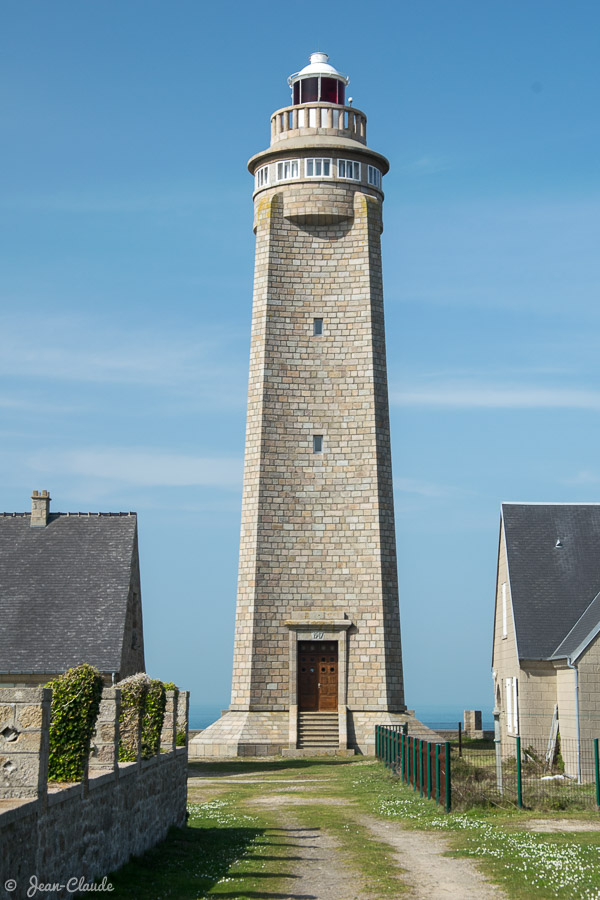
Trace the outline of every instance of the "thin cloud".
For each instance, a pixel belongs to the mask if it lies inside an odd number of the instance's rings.
[[[445,497],[450,495],[456,493],[456,489],[449,486],[441,485],[406,477],[394,478],[393,484],[395,490],[401,493],[414,494],[424,497],[433,498]]]
[[[213,458],[170,453],[159,450],[144,450],[136,448],[103,448],[99,449],[61,452],[42,452],[30,455],[27,461],[31,470],[40,473],[64,474],[145,487],[172,487],[197,486],[238,489],[242,480],[242,461],[237,458]]]
[[[450,169],[450,165],[448,161],[442,157],[438,157],[434,155],[425,155],[401,167],[404,172],[410,172],[418,174],[433,174]]]
[[[407,407],[427,407],[469,409],[549,409],[554,408],[600,410],[600,391],[580,389],[561,389],[520,386],[470,385],[443,384],[392,391],[390,400],[393,405]]]
[[[43,341],[31,340],[29,321],[13,317],[0,318],[0,374],[15,378],[99,383],[175,387],[179,390],[184,386],[195,392],[213,394],[216,379],[221,386],[222,394],[226,394],[236,367],[226,360],[229,354],[234,360],[236,335],[225,335],[217,328],[202,340],[191,335],[183,338],[139,330],[132,334],[129,328],[110,328],[102,321],[66,317],[38,322],[39,333],[44,335]]]

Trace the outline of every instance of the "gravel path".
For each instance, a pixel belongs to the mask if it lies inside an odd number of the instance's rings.
[[[277,896],[283,900],[376,900],[376,896],[367,892],[362,888],[363,878],[340,859],[339,844],[333,837],[318,827],[302,827],[287,811],[280,819],[280,832],[283,840],[289,847],[293,854],[301,857],[301,861],[297,866],[289,885],[284,883],[284,890],[278,892]],[[289,886],[290,894],[284,893]]]
[[[397,861],[406,871],[405,879],[412,887],[411,897],[415,900],[501,900],[506,897],[501,888],[488,882],[469,859],[444,856],[448,849],[448,844],[443,838],[425,832],[403,829],[396,821],[392,824],[367,816],[361,816],[360,820],[377,838],[390,844],[396,852]]]
[[[390,822],[360,813],[351,799],[319,797],[316,782],[329,779],[313,778],[274,778],[258,772],[250,776],[224,774],[217,778],[211,773],[206,777],[193,777],[190,784],[196,799],[207,799],[211,794],[221,796],[228,784],[264,784],[264,791],[246,800],[248,806],[268,806],[272,812],[274,828],[268,828],[273,845],[280,843],[289,848],[294,864],[289,876],[283,878],[281,889],[263,894],[271,900],[377,900],[379,894],[368,891],[363,874],[353,870],[337,840],[321,827],[316,814],[314,823],[308,827],[301,824],[294,814],[298,806],[326,804],[340,808],[340,814],[356,821],[369,830],[375,839],[390,846],[390,857],[398,867],[398,875],[408,888],[402,895],[407,900],[505,900],[506,896],[501,888],[488,882],[470,859],[446,856],[450,846],[443,837],[430,833],[403,828],[400,820]],[[301,796],[304,785],[307,793]]]

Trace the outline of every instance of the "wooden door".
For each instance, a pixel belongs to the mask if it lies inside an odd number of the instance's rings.
[[[298,702],[300,711],[337,711],[338,701],[338,646],[336,641],[300,641],[298,647]]]

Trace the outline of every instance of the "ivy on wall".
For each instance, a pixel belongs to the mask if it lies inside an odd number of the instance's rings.
[[[121,691],[119,761],[136,761],[139,749],[143,760],[160,753],[160,741],[166,702],[166,693],[165,686],[160,680],[152,679],[144,673],[138,673],[123,680],[116,685]]]
[[[163,724],[166,702],[166,693],[165,686],[162,681],[155,679],[150,682],[146,696],[146,701],[142,725],[142,758],[146,759],[158,754],[160,750],[161,734]]]
[[[75,668],[70,669],[62,675],[51,681],[45,686],[52,689],[49,754],[49,781],[80,781],[83,777],[86,763],[90,750],[90,744],[99,710],[103,682],[99,671],[91,665],[83,664]]]

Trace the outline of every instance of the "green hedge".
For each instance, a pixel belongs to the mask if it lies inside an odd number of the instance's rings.
[[[49,781],[78,781],[82,780],[99,709],[102,690],[102,677],[97,669],[87,664],[83,664],[50,681],[46,686],[52,690],[49,759]]]
[[[137,761],[139,736],[138,723],[141,716],[141,758],[147,759],[160,753],[160,742],[166,702],[165,685],[159,680],[154,680],[144,673],[139,673],[125,679],[115,686],[121,690],[119,761]]]

